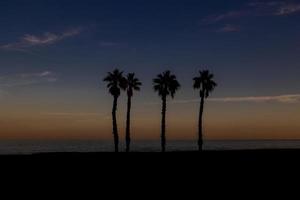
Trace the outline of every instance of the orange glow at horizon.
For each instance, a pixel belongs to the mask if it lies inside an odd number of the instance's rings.
[[[300,114],[296,111],[300,109],[298,104],[276,105],[266,104],[262,105],[256,104],[256,105],[212,103],[208,103],[205,109],[205,139],[300,139]],[[70,113],[42,113],[37,110],[26,108],[29,110],[17,111],[7,110],[0,114],[0,139],[94,139],[109,140],[112,138],[110,109],[108,106],[103,112],[105,114],[89,113],[80,113],[75,110]],[[170,140],[191,140],[197,138],[198,104],[185,104],[179,105],[170,103],[168,106],[167,121],[167,135]],[[160,105],[150,105],[141,112],[139,106],[133,110],[132,117],[132,138],[138,140],[159,140],[160,136]],[[120,110],[118,120],[119,129],[121,138],[124,138],[125,126],[125,111],[120,104]]]

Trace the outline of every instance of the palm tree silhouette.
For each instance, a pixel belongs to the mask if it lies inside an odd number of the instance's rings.
[[[162,152],[165,152],[166,150],[166,110],[167,96],[171,95],[172,98],[174,98],[175,94],[180,87],[180,83],[176,80],[176,76],[172,75],[170,71],[165,71],[164,73],[157,75],[157,76],[153,81],[153,87],[154,89],[162,99],[162,112],[161,131],[161,142]]]
[[[214,75],[209,72],[211,71],[205,70],[204,71],[200,71],[200,76],[194,78],[194,89],[200,90],[200,99],[201,97],[200,106],[199,117],[198,132],[199,136],[198,141],[199,151],[202,151],[203,149],[203,115],[205,99],[209,97],[210,93],[213,92],[213,91],[217,85],[217,83],[213,80],[214,76]]]
[[[138,80],[140,79],[136,78],[134,73],[129,73],[127,76],[127,94],[128,98],[127,105],[127,111],[126,128],[126,152],[129,152],[130,150],[131,137],[130,134],[130,126],[131,108],[131,100],[133,96],[133,92],[136,91],[140,91],[140,86],[143,84]]]
[[[112,115],[113,127],[113,132],[115,148],[115,152],[119,152],[119,138],[117,124],[117,118],[116,116],[118,99],[121,93],[121,90],[126,90],[126,78],[123,77],[123,72],[122,72],[117,69],[112,72],[109,72],[107,76],[105,77],[103,81],[108,83],[107,88],[109,89],[109,93],[113,96],[114,100],[113,101]]]

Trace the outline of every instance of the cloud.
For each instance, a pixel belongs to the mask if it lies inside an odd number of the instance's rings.
[[[252,102],[257,103],[270,102],[289,103],[296,103],[300,102],[300,94],[291,94],[293,95],[288,95],[270,96],[262,96],[244,97],[236,97],[218,98],[214,98],[210,99],[210,101],[221,102]]]
[[[41,115],[51,117],[57,118],[70,119],[79,119],[76,121],[81,122],[86,122],[93,121],[97,121],[97,119],[101,118],[107,120],[105,119],[110,119],[110,116],[106,114],[97,113],[79,112],[49,112],[47,113],[41,113]]]
[[[252,2],[248,3],[248,6],[255,7],[271,7],[275,6],[282,5],[283,2],[277,1],[272,1],[268,2]]]
[[[236,32],[240,32],[240,28],[234,25],[228,24],[226,24],[226,25],[218,30],[216,31],[218,32],[225,33]]]
[[[22,37],[16,42],[3,45],[0,46],[0,49],[6,50],[10,50],[25,51],[26,53],[26,49],[33,47],[44,46],[52,45],[61,41],[68,38],[73,37],[80,34],[82,32],[82,28],[76,28],[78,29],[73,29],[57,34],[59,33],[53,33],[47,32],[41,35],[37,36],[38,35],[27,34]]]
[[[43,115],[53,116],[68,117],[79,117],[94,116],[104,116],[103,114],[97,113],[90,113],[78,112],[74,113],[76,112],[71,113],[67,112],[55,112],[51,113],[44,113]]]
[[[273,102],[282,103],[300,103],[300,94],[290,94],[292,95],[288,95],[270,96],[260,96],[240,97],[232,97],[216,98],[212,98],[208,99],[208,101],[215,102],[234,103],[244,103],[242,102],[257,103]],[[185,104],[188,103],[194,103],[199,102],[199,99],[193,99],[191,100],[181,100],[173,101],[173,103]]]
[[[300,12],[300,3],[295,3],[287,1],[271,1],[269,2],[254,2],[247,4],[250,6],[260,10],[262,16],[263,15],[268,15],[281,16],[294,14],[298,12]]]
[[[247,15],[248,15],[248,12],[244,11],[231,11],[223,14],[215,15],[211,15],[207,17],[206,17],[201,21],[205,24],[211,24],[219,22],[225,20],[237,18]]]
[[[13,87],[22,86],[26,86],[35,84],[46,83],[56,82],[58,80],[57,76],[54,72],[48,71],[41,71],[43,72],[35,73],[24,73],[12,75],[4,76],[0,77],[0,89],[3,88]]]
[[[229,20],[238,19],[242,17],[267,16],[282,16],[300,13],[300,3],[295,3],[288,1],[266,1],[264,2],[258,1],[254,2],[251,2],[245,5],[246,7],[241,8],[241,10],[237,10],[225,12],[220,14],[210,15],[202,19],[202,23],[205,24],[214,24]]]
[[[285,4],[287,5],[282,5],[275,14],[276,15],[280,16],[285,15],[289,15],[294,14],[298,12],[300,12],[300,4]]]

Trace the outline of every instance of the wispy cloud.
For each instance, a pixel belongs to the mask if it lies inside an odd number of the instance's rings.
[[[252,2],[248,4],[249,6],[254,8],[260,11],[260,15],[268,15],[281,16],[294,14],[300,12],[300,3],[297,3],[289,1],[269,1],[265,2]]]
[[[257,103],[270,102],[289,103],[296,103],[300,102],[300,94],[291,94],[293,95],[288,95],[270,96],[261,96],[243,97],[236,97],[218,98],[214,98],[210,99],[210,101],[223,102],[252,102]]]
[[[19,38],[17,42],[6,44],[0,46],[0,49],[6,50],[10,50],[25,51],[29,48],[33,47],[42,46],[46,46],[54,44],[68,38],[73,37],[80,34],[81,33],[83,29],[81,28],[77,28],[75,29],[71,29],[61,33],[55,33],[47,32],[41,35],[37,35],[27,34],[20,38]]]
[[[49,117],[64,119],[77,119],[78,122],[85,122],[96,121],[100,118],[103,119],[110,119],[110,116],[106,114],[97,113],[81,112],[49,112],[45,113],[41,113],[41,115]]]
[[[283,5],[281,4],[284,2],[280,1],[268,1],[270,2],[266,1],[265,2],[259,1],[256,1],[248,3],[248,6],[253,7],[271,7]]]
[[[229,24],[227,24],[218,30],[217,31],[217,32],[224,33],[239,32],[240,32],[240,28],[237,26]]]
[[[4,76],[0,77],[0,89],[2,88],[13,87],[22,86],[26,86],[30,85],[43,83],[56,82],[58,78],[56,74],[54,72],[48,71],[41,71],[43,72],[35,73],[24,73],[12,75]]]
[[[243,10],[239,11],[230,11],[226,13],[221,14],[213,15],[208,16],[203,19],[202,18],[202,23],[207,24],[211,24],[226,20],[231,19],[237,18],[248,15],[248,12]]]
[[[245,5],[239,10],[234,10],[212,15],[207,16],[202,19],[202,24],[203,24],[229,23],[227,22],[244,17],[266,16],[283,16],[295,14],[300,13],[300,3],[296,3],[291,1],[255,1],[249,3]]]
[[[292,95],[288,95],[270,96],[259,96],[239,97],[232,97],[216,98],[212,98],[208,99],[208,101],[215,102],[234,103],[241,103],[245,102],[254,103],[275,102],[280,103],[300,103],[300,94],[290,94]],[[173,101],[173,103],[185,104],[188,103],[194,103],[199,102],[199,99],[192,99],[190,100],[181,100]]]
[[[43,113],[43,115],[63,117],[79,117],[94,116],[105,116],[102,114],[98,113],[94,113],[78,112],[53,112],[51,113]]]
[[[298,4],[286,4],[281,6],[275,14],[276,15],[280,16],[285,15],[289,15],[294,14],[300,12],[300,3]]]

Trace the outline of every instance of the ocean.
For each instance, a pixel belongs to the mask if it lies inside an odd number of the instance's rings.
[[[110,141],[99,141],[95,140],[89,141],[85,140],[59,141],[33,141],[29,140],[23,141],[12,140],[8,141],[0,141],[0,155],[21,154],[50,153],[61,152],[112,152],[114,149],[113,143]],[[241,141],[233,140],[211,140],[206,142],[205,140],[204,149],[209,150],[241,150],[264,149],[300,149],[300,140],[253,140]],[[160,152],[160,141],[139,141],[132,143],[132,151],[139,152]],[[197,150],[197,143],[194,141],[169,141],[167,145],[167,151],[193,151]],[[122,150],[126,147],[122,143],[119,148]]]

